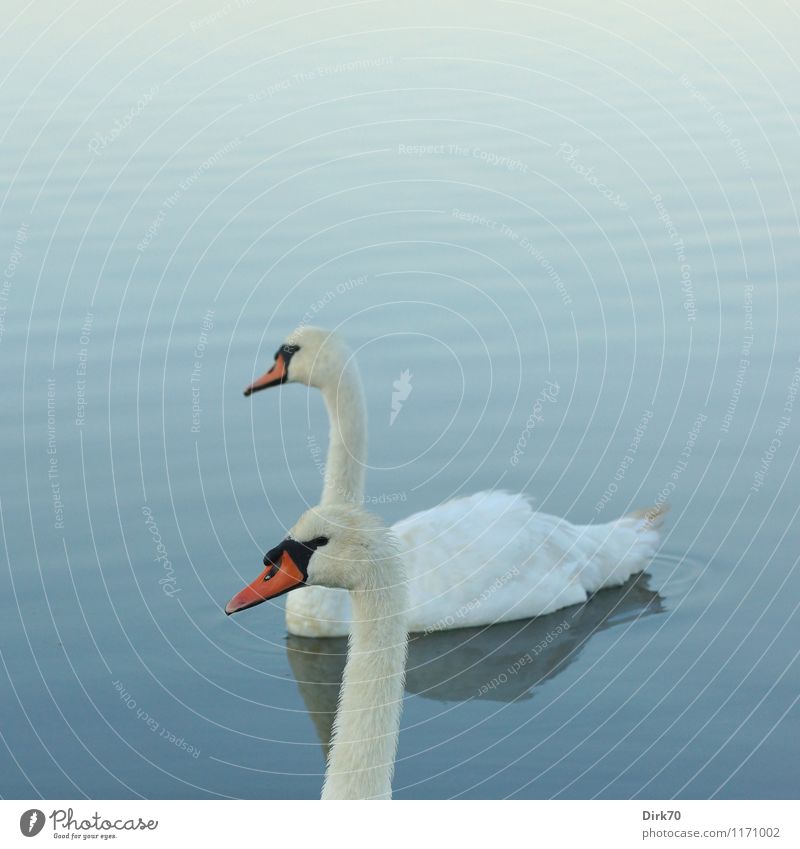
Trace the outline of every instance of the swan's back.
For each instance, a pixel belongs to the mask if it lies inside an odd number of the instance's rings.
[[[640,570],[657,549],[658,533],[646,519],[635,515],[602,525],[575,525],[558,517],[535,511],[526,496],[489,490],[445,503],[399,521],[392,529],[400,542],[410,582],[410,630],[421,631],[472,626],[542,615],[582,601],[598,589],[623,583],[632,574]]]

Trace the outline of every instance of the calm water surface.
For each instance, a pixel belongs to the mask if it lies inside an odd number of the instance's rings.
[[[38,4],[7,15],[0,54],[2,121],[0,349],[4,365],[0,654],[0,794],[6,797],[311,797],[318,795],[345,645],[286,637],[281,602],[229,620],[221,608],[319,491],[328,425],[319,395],[297,385],[244,400],[240,392],[301,320],[341,329],[358,354],[370,407],[369,504],[389,522],[453,496],[493,487],[527,491],[541,508],[579,522],[602,521],[667,498],[672,505],[661,554],[637,581],[541,620],[417,637],[412,641],[395,787],[397,797],[793,797],[798,793],[798,514],[800,248],[797,213],[800,20],[791,5],[766,1],[751,13],[725,3],[609,5],[576,0],[556,9],[516,3],[200,4]],[[392,385],[408,369],[412,391],[391,425]],[[553,400],[536,403],[549,380],[559,387]]]

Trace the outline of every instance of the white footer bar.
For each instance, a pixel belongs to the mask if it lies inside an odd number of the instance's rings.
[[[799,804],[795,801],[588,801],[438,802],[431,801],[326,803],[276,800],[246,801],[0,801],[0,846],[68,844],[155,847],[203,846],[226,840],[226,848],[255,846],[285,849],[290,846],[347,845],[348,849],[374,849],[388,840],[417,840],[423,847],[436,840],[448,845],[485,846],[490,849],[560,846],[573,847],[696,846],[800,847]]]

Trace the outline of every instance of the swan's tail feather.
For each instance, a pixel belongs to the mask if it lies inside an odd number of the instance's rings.
[[[662,526],[666,516],[670,509],[670,505],[665,502],[659,505],[639,510],[634,511],[628,515],[628,518],[639,520],[645,528],[657,529]]]
[[[589,526],[595,536],[597,547],[586,566],[581,571],[581,581],[588,594],[603,588],[621,585],[633,575],[645,569],[657,551],[661,536],[659,530],[668,509],[666,504],[630,513],[608,524]]]

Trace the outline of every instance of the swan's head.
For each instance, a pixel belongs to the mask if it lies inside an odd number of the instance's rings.
[[[343,340],[334,332],[311,326],[302,326],[291,333],[275,353],[274,361],[269,370],[245,389],[244,395],[248,396],[257,391],[289,382],[295,382],[318,388],[338,384],[343,370],[351,354]]]
[[[303,514],[284,540],[264,556],[264,568],[257,578],[229,601],[224,611],[230,615],[304,586],[319,586],[352,590],[366,590],[389,586],[402,580],[397,571],[393,538],[387,528],[373,515],[348,505],[317,506]]]

